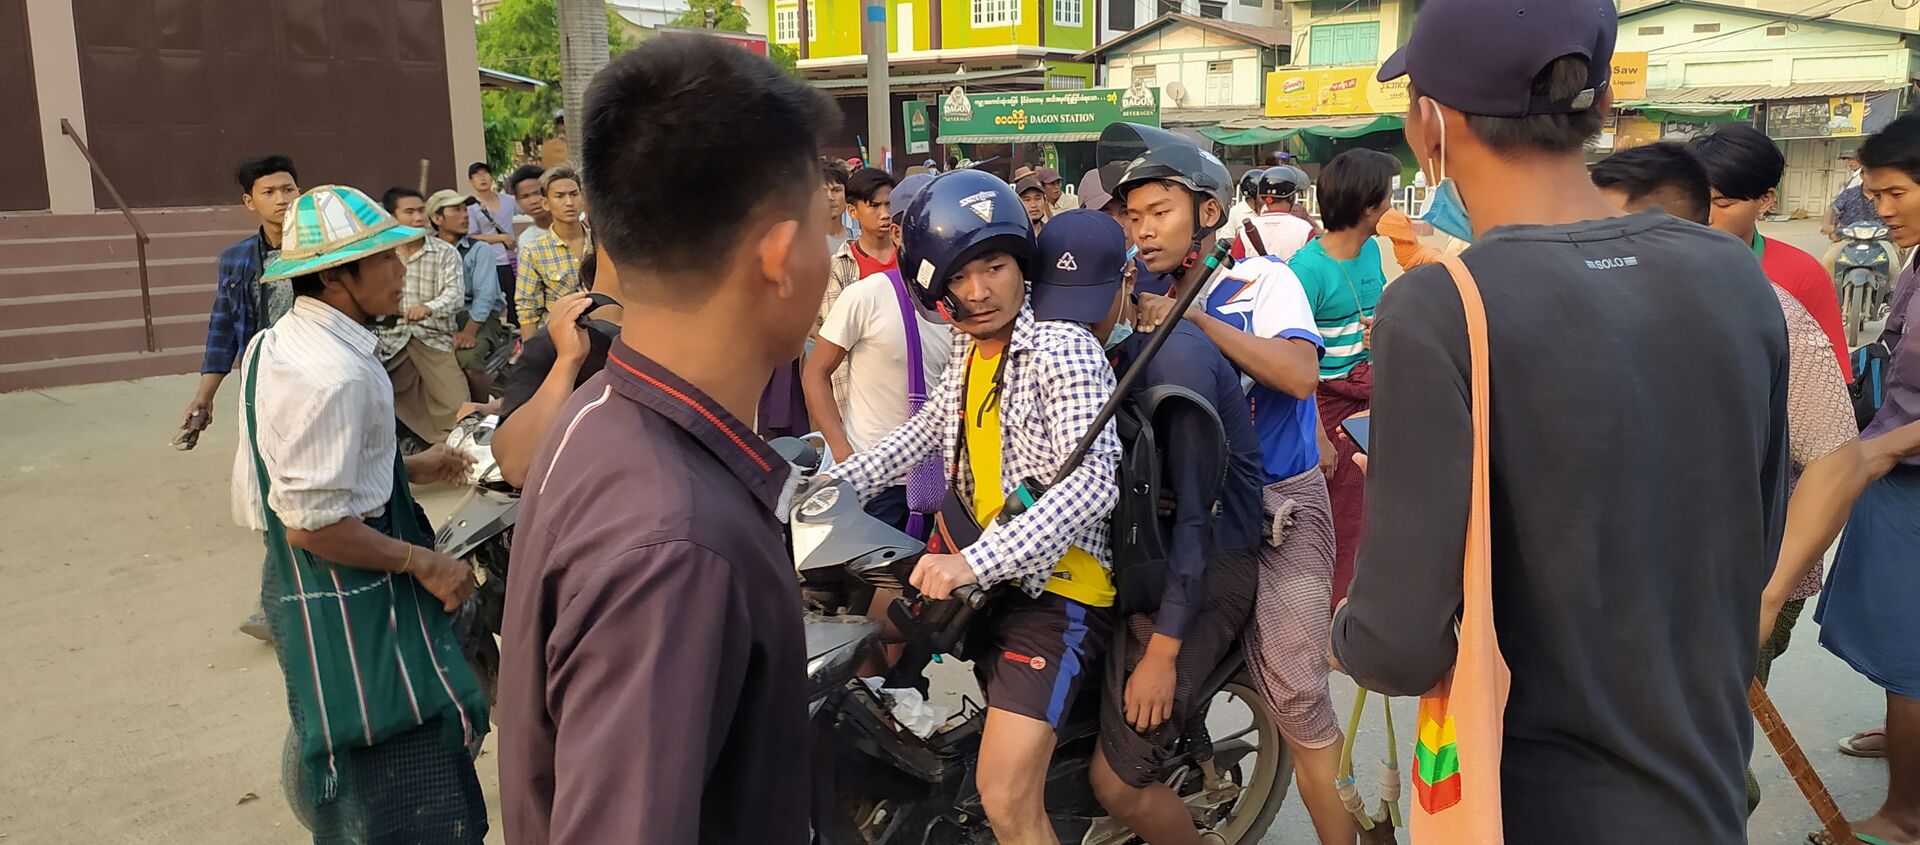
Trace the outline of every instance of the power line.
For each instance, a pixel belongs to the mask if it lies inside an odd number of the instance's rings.
[[[1808,15],[1816,8],[1836,0],[1820,0],[1800,12],[1789,17],[1770,20],[1734,30],[1648,50],[1649,53],[1663,52],[1723,38],[1778,24],[1797,26],[1802,23],[1812,23],[1826,20],[1843,11],[1874,0],[1853,0],[1845,5],[1816,15]]]

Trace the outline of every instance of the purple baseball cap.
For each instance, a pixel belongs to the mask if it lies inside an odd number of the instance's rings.
[[[1581,112],[1593,106],[1608,84],[1617,28],[1617,13],[1611,0],[1430,0],[1420,11],[1409,40],[1384,63],[1376,78],[1383,82],[1406,76],[1418,93],[1465,114],[1504,117]],[[1555,102],[1532,94],[1532,81],[1556,59],[1575,54],[1589,61],[1587,87],[1573,97]]]

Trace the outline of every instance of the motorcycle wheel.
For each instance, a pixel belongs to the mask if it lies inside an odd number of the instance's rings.
[[[1228,681],[1208,706],[1207,726],[1214,738],[1213,770],[1219,780],[1209,784],[1205,767],[1192,763],[1173,773],[1168,779],[1194,816],[1232,845],[1257,845],[1271,826],[1291,787],[1292,757],[1268,707],[1255,688],[1250,674],[1243,670]],[[1129,845],[1142,841],[1110,818],[1097,819],[1080,845]]]
[[[1850,350],[1859,345],[1859,337],[1865,321],[1867,312],[1867,301],[1870,285],[1854,284],[1850,277],[1842,299],[1843,321],[1843,329],[1846,343]]]
[[[1239,796],[1211,826],[1231,845],[1255,845],[1264,837],[1285,800],[1291,784],[1292,766],[1291,754],[1264,699],[1258,693],[1250,673],[1243,670],[1228,681],[1209,707],[1209,724],[1217,724],[1225,718],[1231,725],[1243,720],[1248,724],[1214,741],[1216,766],[1231,761],[1221,772],[1242,787]],[[1184,794],[1191,805],[1196,797]],[[1204,791],[1204,782],[1195,786]]]

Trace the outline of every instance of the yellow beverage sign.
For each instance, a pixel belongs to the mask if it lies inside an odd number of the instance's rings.
[[[1611,76],[1610,85],[1615,105],[1630,101],[1645,99],[1647,90],[1647,70],[1648,52],[1615,52],[1611,62]]]
[[[1376,67],[1322,69],[1281,69],[1270,72],[1266,80],[1265,115],[1274,117],[1359,115],[1368,114],[1403,114],[1408,108],[1407,81],[1405,77],[1385,83],[1375,81]]]

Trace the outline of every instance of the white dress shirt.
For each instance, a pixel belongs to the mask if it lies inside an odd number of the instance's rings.
[[[377,339],[371,331],[319,299],[301,295],[287,315],[255,338],[243,356],[238,376],[243,387],[235,413],[241,430],[232,479],[232,514],[237,524],[264,531],[246,411],[245,381],[255,366],[253,351],[259,349],[255,412],[260,426],[258,441],[270,485],[267,501],[287,528],[316,530],[348,518],[374,517],[382,513],[392,494],[396,445],[392,387],[384,368],[374,355]]]

